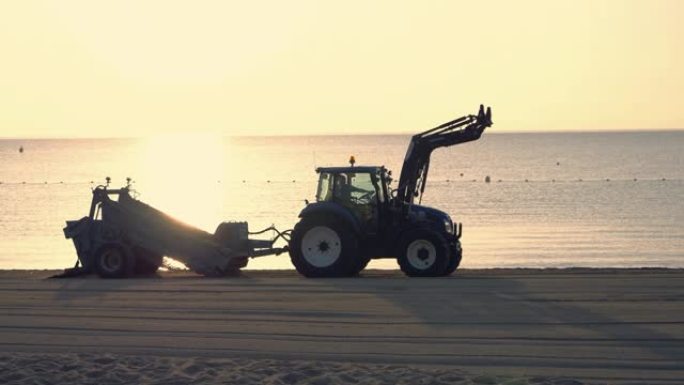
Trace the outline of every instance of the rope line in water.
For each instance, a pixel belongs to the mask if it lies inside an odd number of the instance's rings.
[[[610,178],[596,179],[534,179],[512,180],[486,178],[484,179],[466,179],[454,180],[450,179],[438,180],[431,180],[430,183],[476,183],[478,182],[487,184],[502,183],[571,183],[594,182],[651,182],[682,181],[684,179],[672,178],[660,178],[640,179],[636,178],[630,179],[614,179]],[[87,185],[94,186],[98,184],[92,181],[88,182],[68,181],[44,181],[40,182],[30,181],[0,181],[0,185],[29,185],[33,186],[40,185]],[[299,183],[316,184],[318,180],[293,180],[289,181],[277,180],[259,180],[255,181],[243,180],[231,180],[227,181],[217,180],[216,184],[226,183],[239,184],[286,184]]]

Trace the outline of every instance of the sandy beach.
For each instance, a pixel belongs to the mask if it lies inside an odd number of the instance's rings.
[[[188,273],[162,273],[159,277],[106,281],[98,278],[46,279],[53,271],[0,271],[0,384],[68,383],[72,384],[189,383],[342,384],[682,384],[684,380],[684,270],[639,269],[572,269],[568,270],[464,270],[449,278],[409,279],[393,271],[370,271],[351,279],[303,279],[291,271],[247,271],[239,278],[207,279]]]

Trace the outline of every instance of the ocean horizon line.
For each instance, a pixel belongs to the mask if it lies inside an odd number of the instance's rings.
[[[239,134],[233,135],[229,134],[225,135],[209,132],[199,132],[176,132],[162,133],[145,136],[104,136],[100,137],[94,136],[36,136],[18,137],[8,136],[6,137],[0,136],[0,140],[4,141],[27,140],[138,140],[152,137],[168,135],[212,135],[219,136],[223,138],[303,138],[307,137],[312,138],[341,137],[385,137],[389,136],[400,137],[409,137],[417,133],[404,133],[400,132],[388,133],[361,133],[339,134],[326,134],[324,133],[312,134]],[[657,134],[684,133],[684,128],[675,128],[671,129],[620,129],[598,130],[568,130],[546,131],[488,131],[486,135],[558,135],[581,134]]]

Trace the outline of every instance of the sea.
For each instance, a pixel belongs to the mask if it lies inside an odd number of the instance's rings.
[[[463,268],[684,267],[684,131],[655,132],[518,133],[487,133],[478,141],[434,151],[429,176],[422,203],[445,211],[463,225]],[[282,230],[293,228],[306,201],[314,201],[317,180],[316,167],[346,165],[351,154],[359,165],[385,165],[398,179],[410,135],[225,137],[210,134],[172,134],[136,139],[0,139],[0,269],[49,269],[73,266],[77,257],[72,243],[62,234],[65,221],[87,216],[93,188],[110,176],[112,189],[126,185],[129,177],[139,199],[189,224],[211,232],[223,221],[247,221],[252,232],[273,225]],[[255,258],[247,266],[251,269],[292,269],[288,255]],[[396,260],[373,260],[370,268],[397,269]],[[275,234],[266,231],[261,237],[268,238]]]

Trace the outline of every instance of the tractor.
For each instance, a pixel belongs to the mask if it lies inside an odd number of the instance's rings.
[[[437,209],[420,205],[427,179],[432,150],[479,139],[486,128],[492,125],[491,108],[481,105],[477,115],[466,115],[413,136],[407,150],[397,187],[391,189],[392,173],[383,166],[356,166],[354,157],[350,157],[350,165],[343,167],[322,167],[315,169],[319,176],[315,202],[308,203],[299,215],[300,219],[292,231],[289,247],[291,261],[299,273],[307,277],[343,277],[356,275],[365,268],[371,259],[395,258],[405,275],[413,277],[435,277],[451,275],[458,267],[462,258],[461,238],[463,225],[453,222],[448,214]]]

